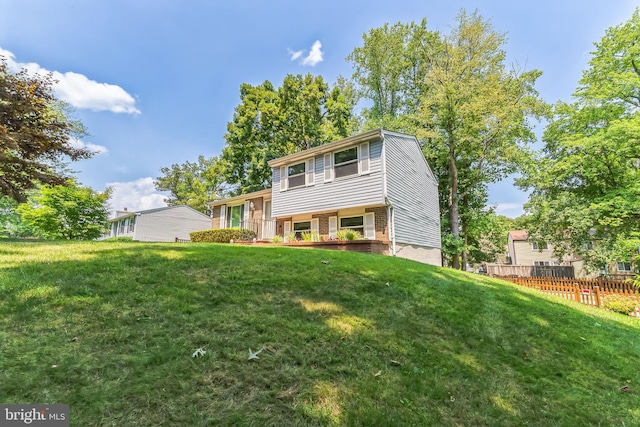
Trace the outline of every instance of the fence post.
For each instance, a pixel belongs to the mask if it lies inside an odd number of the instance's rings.
[[[574,290],[577,303],[578,302],[582,302],[581,295],[581,290],[579,286],[575,284],[574,285]]]
[[[594,286],[594,291],[595,297],[596,307],[600,307],[601,303],[600,293],[600,289],[599,286]]]

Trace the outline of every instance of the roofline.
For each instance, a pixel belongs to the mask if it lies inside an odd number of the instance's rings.
[[[181,207],[185,207],[199,214],[209,218],[207,215],[185,204],[180,205],[169,206],[144,210],[134,211],[129,212],[124,215],[117,216],[108,220],[108,222],[114,222],[115,220],[119,220],[150,213]]]
[[[342,148],[362,142],[370,141],[377,137],[382,138],[384,133],[383,129],[379,128],[357,135],[349,137],[336,141],[296,153],[269,161],[268,164],[271,167],[276,167],[281,166],[305,159],[309,157],[334,151],[334,150]]]
[[[224,199],[220,199],[215,201],[209,202],[209,206],[216,206],[236,201],[249,199],[261,196],[268,195],[272,195],[272,188],[261,190],[255,192],[243,194],[237,196]]]

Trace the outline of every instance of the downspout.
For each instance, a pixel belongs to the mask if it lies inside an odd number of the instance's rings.
[[[382,172],[383,194],[384,201],[387,209],[387,215],[389,235],[391,242],[391,255],[396,256],[395,222],[393,205],[392,204],[388,197],[387,179],[386,156],[386,143],[382,129],[380,133],[382,143],[381,154]]]

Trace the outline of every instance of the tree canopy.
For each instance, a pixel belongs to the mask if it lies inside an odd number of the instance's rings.
[[[224,197],[228,191],[226,182],[224,180],[224,167],[221,161],[216,157],[208,159],[201,155],[196,162],[186,162],[182,164],[174,164],[170,167],[161,168],[162,176],[156,178],[154,182],[156,188],[160,191],[169,191],[170,197],[164,201],[170,206],[181,205],[187,205],[203,213],[207,213],[208,203],[212,200]]]
[[[97,238],[105,231],[109,213],[107,202],[110,196],[111,190],[100,193],[86,187],[79,186],[76,182],[71,180],[64,185],[45,185],[31,195],[26,203],[18,206],[17,210],[22,216],[22,220],[37,231],[43,237],[53,239],[88,240]]]
[[[443,231],[444,252],[448,252],[452,264],[456,269],[461,266],[459,255],[466,255],[470,228],[476,225],[471,219],[485,209],[487,200],[487,184],[500,180],[517,170],[522,160],[529,157],[527,144],[536,139],[529,119],[544,116],[547,106],[539,97],[533,85],[541,74],[538,70],[525,71],[507,67],[504,50],[505,36],[493,29],[492,25],[476,13],[468,14],[463,10],[457,17],[451,32],[447,36],[427,29],[426,22],[385,26],[364,36],[364,46],[355,50],[349,58],[355,63],[354,81],[359,85],[359,92],[374,103],[367,115],[374,127],[381,122],[398,130],[415,133],[423,144],[423,152],[439,181]],[[388,59],[383,52],[392,52],[393,60]]]
[[[236,107],[232,121],[227,124],[226,144],[220,159],[224,162],[224,174],[227,183],[234,186],[233,193],[240,194],[268,188],[271,184],[271,168],[267,165],[267,161],[349,136],[353,133],[356,123],[353,113],[355,102],[348,84],[341,80],[331,89],[321,76],[286,75],[281,87],[277,89],[268,81],[256,86],[242,84],[240,90],[241,103]]]
[[[559,103],[555,106],[553,119],[544,132],[544,148],[535,164],[520,182],[521,187],[533,190],[526,208],[533,217],[531,233],[539,238],[543,238],[553,243],[558,256],[570,253],[582,254],[591,270],[600,269],[612,261],[627,260],[636,255],[640,243],[640,14],[637,9],[626,23],[608,29],[600,42],[596,43],[588,68],[584,72],[571,104]],[[589,242],[595,242],[596,250],[590,250]]]
[[[25,70],[15,73],[9,70],[6,60],[0,57],[0,193],[24,203],[27,191],[41,184],[65,184],[68,178],[63,170],[63,162],[68,159],[75,160],[91,157],[93,153],[87,149],[72,147],[71,139],[85,134],[81,123],[70,118],[70,107],[54,97],[52,88],[53,80],[51,76],[31,75]]]

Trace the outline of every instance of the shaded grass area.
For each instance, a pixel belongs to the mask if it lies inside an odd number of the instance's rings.
[[[251,247],[208,244],[151,244],[116,242],[62,243],[29,242],[0,244],[0,403],[69,403],[72,426],[234,425],[640,425],[640,397],[640,323],[635,319],[543,295],[508,283],[395,258],[355,253],[275,247]],[[248,361],[249,350],[264,349],[257,360]],[[198,347],[207,351],[203,357],[190,357]]]

